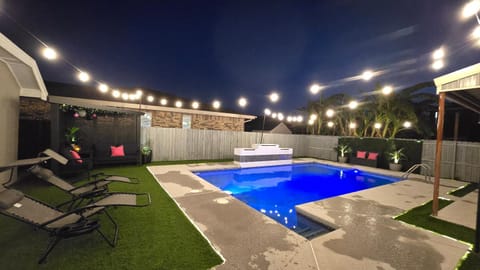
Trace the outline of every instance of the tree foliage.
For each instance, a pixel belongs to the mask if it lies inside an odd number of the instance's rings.
[[[328,97],[308,102],[307,106],[299,109],[311,115],[317,116],[307,128],[307,133],[315,134],[372,137],[393,138],[407,129],[403,126],[405,121],[409,121],[413,126],[408,129],[414,131],[420,135],[427,135],[431,134],[432,128],[432,123],[431,119],[426,119],[429,115],[427,112],[435,111],[437,99],[435,95],[422,91],[426,88],[435,86],[432,81],[417,84],[398,91],[394,92],[389,95],[382,95],[381,90],[383,86],[379,85],[360,100],[358,108],[352,110],[348,108],[348,104],[353,98],[343,93],[335,94]],[[334,117],[328,118],[325,113],[327,109],[333,109],[335,112]],[[349,127],[351,123],[355,123],[356,127],[352,128]],[[333,127],[328,127],[328,122],[333,122]],[[375,123],[382,126],[376,128]]]

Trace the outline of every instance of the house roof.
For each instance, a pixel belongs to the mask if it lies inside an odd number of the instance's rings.
[[[194,114],[202,114],[237,118],[248,119],[255,119],[257,116],[239,114],[235,112],[227,110],[218,111],[208,106],[204,108],[198,109],[179,108],[168,106],[163,106],[159,105],[159,98],[166,98],[170,105],[177,100],[181,100],[185,104],[191,104],[191,99],[181,98],[171,94],[143,88],[142,89],[143,94],[141,100],[124,100],[114,97],[108,93],[102,93],[92,86],[88,85],[78,85],[56,82],[46,82],[47,87],[50,94],[49,101],[55,103],[78,104],[78,103],[89,104],[93,106],[110,107],[122,108],[128,110],[150,110],[167,111]],[[148,102],[147,98],[150,94],[157,99],[153,102]],[[121,89],[125,92],[130,93],[134,93],[136,89]]]
[[[480,113],[480,63],[476,64],[436,78],[434,80],[437,90],[437,94],[444,92],[447,99],[475,112]]]
[[[5,63],[9,68],[16,80],[20,89],[20,96],[40,98],[43,100],[47,100],[48,93],[35,60],[28,55],[5,36],[0,33],[0,61]]]

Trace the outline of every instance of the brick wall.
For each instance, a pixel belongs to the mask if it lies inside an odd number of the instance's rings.
[[[36,98],[20,97],[20,119],[33,120],[48,120],[50,117],[50,111],[51,105],[47,102]]]
[[[238,118],[209,115],[197,114],[187,114],[191,116],[191,128],[194,129],[222,130],[231,131],[244,131],[244,119]],[[37,120],[48,120],[50,117],[50,111],[51,105],[47,102],[39,99],[22,97],[20,100],[20,119]],[[182,128],[182,113],[162,111],[150,111],[152,114],[152,127],[178,128]],[[101,122],[102,119],[97,119],[97,122]]]
[[[244,131],[244,120],[240,118],[227,117],[210,115],[186,114],[192,116],[191,121],[191,128],[194,129],[222,130],[231,131]],[[171,112],[155,111],[150,111],[152,114],[152,127],[178,128],[182,128],[182,113]]]

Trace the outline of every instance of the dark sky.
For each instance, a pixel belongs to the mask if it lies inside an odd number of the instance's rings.
[[[243,112],[252,114],[259,113],[266,107],[289,113],[304,105],[311,96],[307,88],[313,81],[330,86],[322,95],[327,96],[339,92],[354,94],[372,89],[376,83],[391,84],[397,87],[406,86],[429,80],[439,75],[480,61],[480,49],[473,46],[468,38],[476,23],[474,19],[463,21],[459,19],[459,13],[465,1],[455,0],[402,0],[268,1],[140,1],[116,1],[98,0],[94,1],[36,0],[0,0],[0,7],[18,22],[75,64],[89,72],[93,78],[117,87],[139,87],[152,88],[189,98],[196,98],[205,103],[217,98],[227,106],[239,110],[235,103],[240,95],[246,96],[251,104]],[[76,82],[74,71],[61,61],[47,62],[39,56],[40,45],[0,12],[0,31],[37,60],[44,79],[67,82]],[[430,53],[442,44],[447,48],[446,68],[437,73],[430,69]],[[345,80],[362,72],[367,68],[388,71],[369,82]],[[268,104],[267,94],[275,89],[283,96],[277,105]]]

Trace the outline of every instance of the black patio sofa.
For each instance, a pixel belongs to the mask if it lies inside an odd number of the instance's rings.
[[[356,157],[358,156],[357,153],[352,153],[349,160],[351,164],[373,167],[378,167],[378,163],[379,153],[375,152],[360,151],[362,152],[366,152],[365,157],[366,158]],[[376,159],[369,159],[368,157],[370,153],[375,154],[377,154],[378,155],[374,158]]]
[[[140,164],[141,159],[140,156],[140,146],[136,144],[129,143],[123,144],[125,156],[111,156],[111,144],[104,144],[98,143],[93,145],[93,162],[95,166],[100,165],[104,165],[127,164]],[[113,146],[119,146],[118,144]]]

